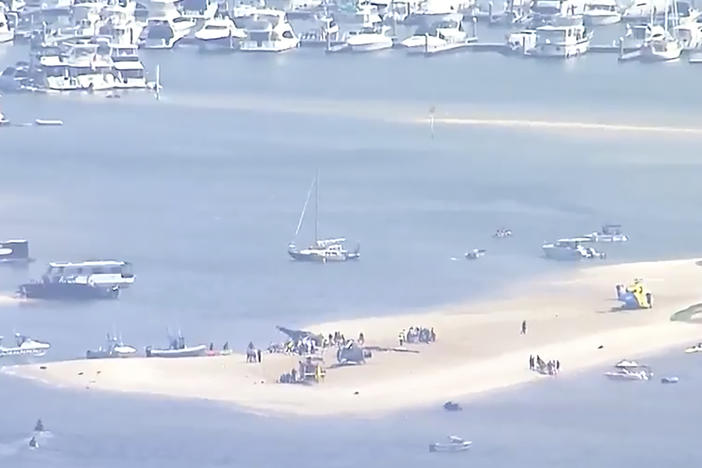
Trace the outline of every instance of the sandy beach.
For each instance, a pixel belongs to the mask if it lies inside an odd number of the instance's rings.
[[[450,399],[464,401],[470,396],[531,381],[558,378],[596,366],[606,366],[624,358],[634,358],[699,341],[702,336],[702,325],[670,321],[670,315],[702,300],[702,268],[693,259],[587,267],[554,277],[542,277],[494,293],[503,299],[440,307],[411,315],[348,320],[307,326],[306,330],[326,334],[339,330],[349,338],[364,332],[367,344],[395,348],[399,331],[414,326],[435,327],[438,337],[436,343],[407,345],[418,353],[378,352],[364,365],[333,368],[335,349],[325,352],[325,365],[329,367],[324,383],[314,385],[277,384],[279,375],[297,366],[299,357],[264,353],[262,364],[246,364],[243,355],[173,359],[79,360],[47,363],[42,370],[38,364],[4,368],[7,373],[81,391],[109,391],[159,395],[176,398],[197,398],[231,403],[251,412],[267,414],[378,416],[389,412],[441,404]],[[618,311],[620,304],[615,297],[615,284],[630,284],[634,278],[642,278],[654,297],[654,309]],[[529,354],[560,360],[562,368],[559,376],[543,376],[528,369]],[[521,320],[528,322],[528,334],[520,335]]]

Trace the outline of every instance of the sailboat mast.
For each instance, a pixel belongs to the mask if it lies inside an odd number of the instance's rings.
[[[318,240],[318,222],[319,200],[319,176],[317,171],[315,182],[315,219],[314,236],[315,244]]]

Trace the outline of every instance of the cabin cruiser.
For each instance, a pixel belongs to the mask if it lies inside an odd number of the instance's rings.
[[[429,452],[457,452],[469,450],[472,445],[472,441],[466,441],[460,437],[454,436],[448,436],[448,442],[445,443],[441,442],[436,442],[429,445]]]
[[[247,37],[240,42],[240,50],[246,52],[280,52],[296,48],[298,47],[300,41],[286,17],[283,11],[271,9],[262,9],[257,11],[252,17],[244,20]]]
[[[585,247],[581,244],[591,241],[586,238],[570,238],[568,239],[561,239],[553,243],[547,243],[542,246],[543,252],[547,258],[557,260],[565,260],[598,259],[605,259],[605,253],[596,251],[593,247]]]
[[[682,53],[682,46],[679,40],[670,33],[666,27],[656,25],[651,28],[651,34],[649,43],[642,48],[640,56],[641,60],[653,62],[658,61],[667,61],[679,59]]]
[[[583,21],[586,26],[601,26],[615,24],[621,22],[622,16],[618,9],[618,6],[615,0],[591,0],[585,4],[583,14]]]
[[[172,48],[181,40],[190,34],[195,28],[197,24],[196,20],[182,16],[178,16],[174,18],[161,18],[149,19],[145,28],[142,34],[142,39],[140,42],[141,47],[148,49],[168,49]]]
[[[145,350],[146,357],[159,357],[166,358],[191,357],[206,356],[207,345],[186,346],[185,341],[183,336],[179,334],[178,336],[170,340],[169,347],[164,349],[154,348],[151,346],[147,346]]]
[[[15,263],[27,263],[33,260],[29,256],[28,240],[19,239],[21,240],[8,240],[0,242],[0,264]]]
[[[694,7],[690,2],[686,1],[675,1],[674,12],[676,16],[673,20],[677,20],[677,23],[681,25],[697,23],[701,18],[702,12]]]
[[[45,355],[52,346],[48,343],[39,341],[17,333],[15,335],[15,346],[6,346],[2,344],[2,337],[0,337],[0,358],[5,357],[41,357]]]
[[[67,262],[52,262],[40,281],[22,284],[19,289],[20,295],[29,298],[54,299],[96,299],[117,298],[121,289],[127,288],[134,283],[135,277],[131,270],[131,264],[123,261],[107,260],[95,260],[75,263]]]
[[[367,25],[356,31],[350,31],[345,42],[352,52],[367,52],[393,48],[392,32],[391,27],[386,25],[374,26]]]
[[[233,18],[233,19],[242,18],[253,16],[258,9],[265,8],[265,2],[262,0],[234,0],[234,1],[229,10],[228,9],[229,16]]]
[[[39,62],[44,87],[51,90],[61,91],[80,90],[88,90],[92,91],[109,90],[114,88],[115,80],[112,61],[109,54],[109,47],[98,44],[90,40],[80,40],[64,44],[68,49],[66,54],[49,55],[41,56]]]
[[[575,24],[566,25],[547,25],[536,28],[536,38],[534,48],[526,51],[526,54],[535,57],[545,57],[564,58],[575,57],[586,53],[589,47],[591,36],[582,24]]]
[[[245,30],[238,28],[232,19],[228,17],[216,17],[205,22],[203,28],[196,32],[194,36],[202,51],[229,50],[237,49],[241,40],[247,37]]]
[[[615,224],[604,224],[599,232],[595,232],[582,236],[589,239],[593,242],[606,242],[611,243],[628,242],[628,236],[622,232],[622,228],[621,225]]]
[[[14,27],[15,26],[11,26],[9,19],[12,18],[13,20],[13,25],[15,25],[18,23],[18,17],[17,13],[11,12],[6,11],[5,5],[2,3],[0,3],[0,43],[4,43],[13,41],[15,36],[15,31]]]
[[[532,4],[530,10],[530,22],[532,26],[547,25],[560,18],[568,18],[572,19],[577,18],[583,14],[584,4],[581,0],[535,0]]]
[[[465,44],[468,38],[462,24],[462,15],[458,14],[455,14],[446,16],[443,20],[433,23],[427,27],[421,27],[410,37],[400,42],[400,45],[407,48],[411,51],[421,51],[446,47],[453,44]]]
[[[136,355],[137,349],[134,347],[123,343],[122,339],[107,334],[105,346],[101,346],[96,350],[88,350],[86,353],[86,359],[120,358],[124,358]]]

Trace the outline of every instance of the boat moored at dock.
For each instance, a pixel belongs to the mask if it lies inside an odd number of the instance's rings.
[[[582,24],[576,23],[572,24],[550,24],[536,28],[536,36],[534,48],[526,51],[526,55],[537,57],[565,58],[576,57],[586,53],[589,47],[591,36]]]

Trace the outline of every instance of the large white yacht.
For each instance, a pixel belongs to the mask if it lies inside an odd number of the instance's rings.
[[[599,26],[615,24],[621,22],[622,16],[615,0],[591,0],[585,4],[583,15],[583,21],[586,26]]]
[[[385,49],[389,49],[393,47],[392,32],[390,27],[386,25],[372,26],[363,26],[359,31],[350,31],[345,42],[352,52],[367,52]]]
[[[656,25],[651,28],[650,42],[641,49],[641,60],[648,61],[667,61],[676,60],[680,58],[682,51],[682,45],[678,38],[669,32],[667,27]]]
[[[400,45],[412,51],[422,51],[435,48],[444,47],[448,44],[461,43],[465,43],[467,39],[467,35],[462,24],[462,15],[458,14],[449,15],[439,22],[434,23],[427,27],[419,27],[415,33],[410,37],[400,42]]]
[[[113,63],[109,54],[109,50],[105,51],[99,44],[85,40],[80,40],[67,45],[66,55],[48,55],[40,57],[39,61],[43,79],[43,86],[50,90],[60,91],[81,90],[99,91],[113,89],[115,82],[113,71]]]
[[[591,241],[587,238],[569,238],[567,239],[561,239],[555,242],[543,244],[542,249],[545,256],[550,259],[571,261],[585,259],[605,258],[605,254],[596,250],[591,247],[584,247],[583,244]]]
[[[182,15],[175,5],[176,0],[150,0],[149,7],[149,16],[146,26],[141,35],[140,46],[149,49],[170,49],[179,41],[195,30],[199,20],[195,18]]]
[[[280,52],[296,48],[298,47],[300,41],[286,17],[283,11],[271,9],[259,9],[252,17],[245,19],[244,27],[248,36],[240,42],[240,50],[246,52]]]
[[[132,0],[121,0],[117,1],[112,1],[102,10],[100,14],[102,22],[99,32],[102,35],[110,36],[113,43],[135,45],[144,27],[143,23],[139,22],[135,19],[136,3]]]
[[[625,9],[622,16],[625,21],[648,21],[653,16],[664,12],[667,7],[667,0],[637,0],[632,5]]]
[[[357,27],[363,25],[374,25],[382,23],[382,18],[379,13],[377,6],[368,2],[364,1],[357,3],[352,11],[339,11],[334,13],[334,18],[338,24],[355,26]]]
[[[18,17],[16,13],[12,13],[7,11],[4,4],[0,3],[0,43],[4,43],[13,41],[15,36],[15,29],[10,27],[9,17],[14,16],[14,24],[17,24]]]
[[[216,17],[207,21],[202,29],[196,32],[194,36],[202,51],[229,50],[237,49],[241,40],[247,37],[246,31],[237,27],[231,18],[225,16],[223,17]]]
[[[110,56],[113,62],[113,66],[115,78],[114,87],[117,89],[145,89],[149,87],[146,77],[145,69],[138,55],[138,49],[137,45],[113,43],[110,46]]]
[[[536,38],[534,48],[526,51],[527,55],[539,57],[545,57],[566,58],[578,56],[586,53],[589,47],[591,35],[587,33],[584,26],[578,23],[567,25],[547,25],[536,28]]]

